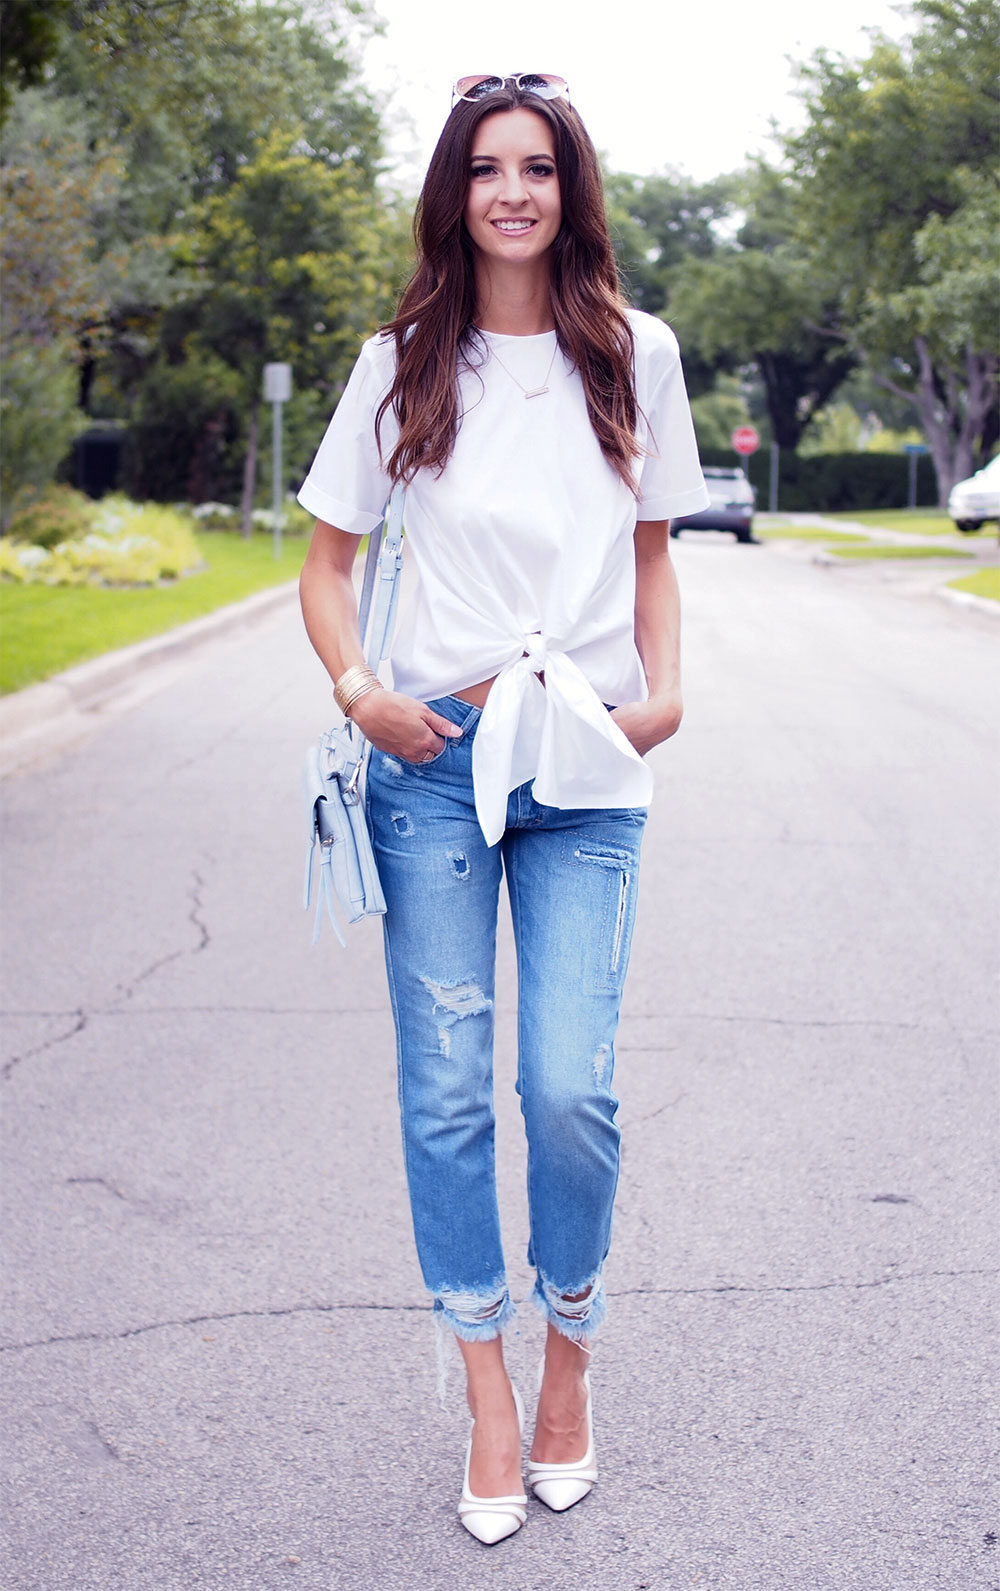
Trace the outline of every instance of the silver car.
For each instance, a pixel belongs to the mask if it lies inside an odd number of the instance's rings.
[[[704,466],[703,473],[711,501],[710,507],[697,513],[671,520],[671,536],[677,536],[682,529],[710,529],[732,531],[739,542],[753,542],[752,526],[755,501],[755,490],[738,467]]]
[[[948,511],[958,530],[964,532],[975,532],[987,520],[1000,520],[1000,454],[971,478],[956,483],[949,496]]]

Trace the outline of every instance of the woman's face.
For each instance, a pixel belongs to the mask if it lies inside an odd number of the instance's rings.
[[[562,213],[553,135],[545,118],[525,107],[488,115],[479,124],[472,143],[469,184],[464,215],[466,227],[477,249],[488,259],[522,264],[534,262],[551,247],[560,229]]]

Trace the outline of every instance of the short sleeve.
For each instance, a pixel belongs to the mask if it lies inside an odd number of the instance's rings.
[[[375,435],[376,410],[392,379],[393,346],[378,338],[371,338],[364,345],[299,493],[298,501],[309,513],[347,533],[363,535],[378,527],[392,484],[381,462]],[[388,456],[396,428],[388,412],[382,425],[383,446]]]
[[[639,435],[648,451],[639,463],[639,499],[637,512],[639,520],[663,520],[700,511],[709,506],[676,338],[669,327],[650,316],[634,314],[631,318],[636,342],[637,397],[646,422]]]

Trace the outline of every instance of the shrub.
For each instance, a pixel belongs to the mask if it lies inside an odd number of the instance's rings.
[[[784,451],[780,455],[778,506],[782,511],[797,512],[857,511],[908,506],[909,459],[903,454],[855,453],[826,454],[807,456]],[[749,478],[757,490],[757,508],[766,509],[769,500],[770,452],[764,447],[749,458]],[[920,455],[917,462],[917,506],[937,505],[936,480],[930,456]],[[704,449],[701,454],[702,464],[732,466],[737,460],[732,451]]]
[[[85,421],[77,406],[79,375],[70,352],[64,344],[41,348],[31,344],[16,344],[7,348],[2,363],[2,396],[0,400],[4,440],[0,470],[0,488],[4,505],[2,524],[33,494],[40,491],[55,479],[56,470]]]
[[[43,492],[39,498],[16,511],[11,518],[7,530],[8,537],[14,542],[31,544],[40,548],[50,549],[58,544],[86,534],[93,526],[96,506],[85,494],[64,486],[54,486]]]
[[[174,366],[162,359],[147,371],[125,435],[120,467],[125,488],[137,498],[166,502],[235,498],[241,490],[243,461],[238,381],[233,372],[216,360],[207,359]]]
[[[50,548],[0,539],[0,574],[23,583],[126,586],[150,585],[164,579],[172,579],[198,566],[202,561],[190,518],[177,510],[154,504],[138,505],[120,497],[110,497],[91,507],[91,527],[82,535],[65,539]]]

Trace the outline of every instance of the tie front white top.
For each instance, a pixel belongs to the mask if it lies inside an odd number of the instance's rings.
[[[649,692],[634,638],[635,571],[633,537],[636,520],[665,520],[708,507],[675,337],[664,322],[629,310],[634,339],[640,442],[647,453],[635,463],[638,501],[603,456],[590,422],[580,375],[557,348],[555,332],[523,337],[477,332],[478,346],[458,374],[460,427],[453,453],[441,475],[422,468],[407,489],[404,516],[406,553],[413,577],[391,650],[394,687],[425,702],[496,677],[477,728],[473,764],[477,813],[487,844],[500,840],[509,792],[531,779],[538,802],[566,809],[647,806],[653,789],[651,773],[604,706],[645,699]],[[305,509],[345,532],[362,535],[378,527],[391,484],[380,459],[374,431],[375,412],[394,375],[393,340],[375,337],[366,342],[298,497]],[[399,433],[389,410],[382,424],[382,456],[388,460]]]

